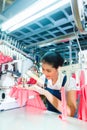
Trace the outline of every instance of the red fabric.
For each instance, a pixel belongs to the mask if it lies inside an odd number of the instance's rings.
[[[27,81],[27,84],[36,84],[37,81],[33,78],[32,77],[28,80],[30,81]]]
[[[74,72],[72,75],[72,76],[75,80],[76,78],[76,76]]]

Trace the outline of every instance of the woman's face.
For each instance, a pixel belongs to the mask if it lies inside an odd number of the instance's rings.
[[[42,71],[44,75],[45,75],[47,79],[52,79],[56,77],[57,75],[58,77],[58,70],[57,69],[52,67],[52,65],[46,63],[42,63]]]

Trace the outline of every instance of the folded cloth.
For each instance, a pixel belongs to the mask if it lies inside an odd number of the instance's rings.
[[[12,97],[16,99],[20,107],[24,106],[24,105],[36,107],[41,109],[46,110],[46,108],[42,100],[41,99],[40,95],[38,95],[40,94],[32,90],[25,89],[20,87],[15,86],[11,88],[10,93],[9,92],[10,97]]]

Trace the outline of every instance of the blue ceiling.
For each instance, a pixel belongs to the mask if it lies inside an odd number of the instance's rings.
[[[71,59],[70,55],[72,58],[73,63],[77,63],[78,61],[78,53],[80,49],[84,50],[87,49],[87,35],[85,30],[85,33],[80,31],[77,26],[75,20],[77,20],[74,16],[70,3],[58,9],[53,12],[42,17],[29,24],[28,24],[9,34],[6,35],[8,35],[14,39],[15,39],[19,42],[15,46],[19,49],[27,54],[32,56],[37,55],[40,57],[46,52],[53,49],[57,49],[66,60],[68,62],[65,64],[69,64]],[[34,3],[37,0],[30,0],[32,1],[26,0],[14,0],[12,4],[8,6],[5,10],[1,12],[0,16],[2,19],[1,23],[5,21],[13,16],[28,6]],[[85,29],[87,25],[87,2],[85,5],[85,25]],[[80,46],[82,48],[79,48],[79,44]]]

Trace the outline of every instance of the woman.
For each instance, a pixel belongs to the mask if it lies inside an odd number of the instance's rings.
[[[50,51],[48,52],[43,56],[41,61],[42,63],[42,69],[43,75],[40,77],[43,79],[44,83],[44,88],[39,87],[41,86],[35,85],[29,88],[30,89],[34,90],[40,93],[40,94],[45,96],[47,100],[47,106],[48,110],[54,111],[60,113],[62,112],[61,101],[61,91],[60,91],[61,89],[64,76],[60,71],[60,67],[63,65],[64,61],[64,60],[58,52],[54,51]],[[67,115],[70,116],[74,116],[76,109],[76,89],[75,80],[71,77],[68,82],[68,79],[65,85],[66,93],[67,110]]]

